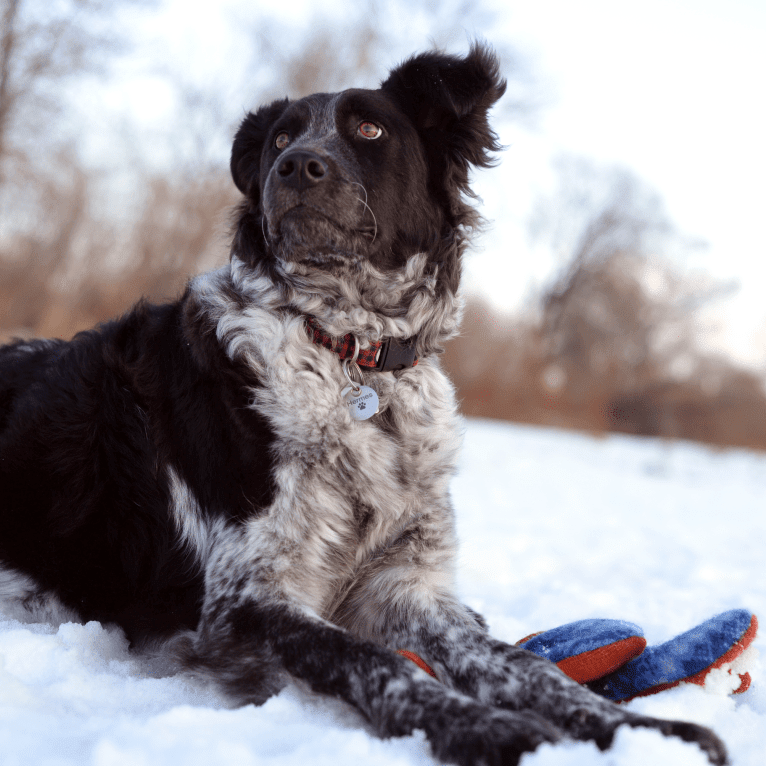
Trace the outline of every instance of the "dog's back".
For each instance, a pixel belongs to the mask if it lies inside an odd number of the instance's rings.
[[[199,598],[199,574],[185,571],[182,549],[178,551],[167,498],[156,476],[161,461],[157,442],[147,436],[150,423],[145,406],[154,410],[173,397],[172,368],[183,378],[183,348],[173,321],[173,308],[140,307],[124,318],[79,335],[69,342],[47,341],[20,342],[0,350],[0,561],[5,569],[4,595],[47,610],[53,595],[82,620],[95,619],[120,623],[129,633],[196,625],[198,602],[187,594],[193,584]],[[19,573],[15,590],[9,572]]]

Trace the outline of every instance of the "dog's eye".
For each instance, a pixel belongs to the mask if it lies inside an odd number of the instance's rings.
[[[289,138],[288,133],[283,131],[277,134],[275,138],[275,147],[280,150],[284,149],[289,143]]]
[[[367,139],[377,139],[383,134],[383,130],[379,126],[372,122],[368,121],[364,121],[358,126],[358,134]]]

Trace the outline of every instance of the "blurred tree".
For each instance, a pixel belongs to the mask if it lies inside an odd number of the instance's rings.
[[[111,22],[119,6],[147,0],[56,0],[0,0],[0,17],[3,21],[0,36],[0,185],[35,163],[36,156],[41,153],[50,156],[60,149],[68,132],[62,129],[61,120],[66,101],[62,96],[66,86],[85,71],[103,71],[107,57],[119,49],[124,40]]]
[[[539,201],[529,227],[534,236],[547,238],[565,264],[542,297],[539,329],[542,384],[555,392],[558,408],[589,426],[649,435],[677,436],[745,445],[766,444],[766,417],[755,417],[749,407],[757,400],[764,401],[763,388],[757,377],[721,360],[713,360],[699,348],[700,309],[735,290],[737,284],[719,282],[705,275],[681,274],[673,264],[676,256],[697,244],[681,236],[670,222],[657,193],[629,172],[618,168],[600,167],[587,159],[565,156],[558,161],[558,189]],[[735,389],[742,405],[735,417],[730,398]],[[719,414],[729,412],[729,425],[725,426]]]
[[[331,92],[350,87],[375,87],[394,63],[428,47],[451,49],[465,47],[474,30],[496,28],[499,18],[496,10],[480,0],[450,0],[437,4],[427,0],[392,0],[384,5],[372,0],[364,0],[345,9],[342,17],[336,12],[316,13],[305,26],[305,32],[296,34],[295,23],[281,25],[274,21],[264,24],[260,20],[252,32],[256,42],[250,73],[266,70],[269,84],[258,95],[259,99],[289,96],[297,98],[315,92]],[[508,89],[498,108],[515,119],[531,119],[542,106],[539,85],[526,58],[515,48],[502,39],[491,39],[491,43],[500,56],[504,74],[508,79]]]
[[[593,389],[631,391],[676,372],[674,361],[694,348],[696,310],[732,288],[706,279],[681,278],[671,265],[669,257],[692,245],[674,229],[656,192],[629,172],[619,168],[599,167],[590,160],[578,157],[561,157],[557,164],[559,184],[555,192],[539,201],[530,224],[532,235],[546,238],[565,263],[541,300],[541,331],[548,362],[558,368],[566,381],[566,392],[573,405],[593,398]]]
[[[76,253],[83,257],[89,245],[82,241],[83,228],[90,226],[90,236],[105,241],[103,227],[91,220],[89,210],[94,191],[93,174],[80,164],[74,149],[79,128],[70,124],[67,113],[72,85],[87,72],[104,73],[109,58],[124,48],[125,40],[113,20],[119,8],[147,0],[56,0],[0,0],[0,221],[0,326],[13,327],[23,332],[36,327],[48,312],[53,290],[52,283],[70,277]]]
[[[457,384],[465,413],[554,426],[698,440],[718,444],[766,448],[766,389],[762,376],[705,353],[696,342],[700,329],[699,309],[733,290],[735,285],[717,282],[705,275],[680,273],[669,256],[691,245],[672,227],[656,193],[625,170],[599,167],[592,160],[567,157],[558,162],[558,185],[553,193],[540,199],[530,225],[531,233],[550,242],[563,262],[560,271],[539,297],[538,311],[531,317],[499,317],[477,302],[467,304],[463,335],[448,346],[444,364]]]

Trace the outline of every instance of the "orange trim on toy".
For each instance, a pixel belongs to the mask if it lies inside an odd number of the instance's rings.
[[[437,676],[433,670],[420,656],[413,652],[406,650],[398,649],[396,653],[411,661],[434,678],[438,680]]]
[[[743,693],[749,689],[752,680],[748,671],[744,673],[739,675],[740,681],[740,686],[736,689],[731,692],[731,694],[739,694]]]
[[[642,653],[647,645],[644,637],[632,636],[625,639],[576,655],[565,658],[555,664],[568,676],[579,683],[586,683],[600,678],[616,670]]]

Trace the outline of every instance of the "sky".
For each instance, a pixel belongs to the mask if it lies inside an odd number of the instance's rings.
[[[535,75],[543,108],[532,127],[498,114],[494,124],[506,149],[497,168],[476,175],[475,186],[483,201],[482,213],[493,222],[467,262],[466,284],[501,310],[516,311],[529,304],[530,298],[550,281],[560,263],[551,251],[529,241],[527,219],[537,194],[545,193],[553,182],[551,160],[563,153],[586,155],[603,164],[624,166],[658,191],[678,231],[707,245],[690,250],[676,266],[691,274],[702,271],[737,287],[708,310],[699,340],[709,350],[720,350],[762,370],[766,368],[766,307],[760,286],[766,279],[766,239],[762,232],[766,202],[766,99],[763,94],[766,65],[766,4],[759,0],[646,0],[640,4],[618,0],[534,0],[488,0],[495,13],[469,16],[449,49],[460,52],[474,36],[522,52]],[[158,9],[143,10],[134,20],[144,44],[121,89],[106,96],[118,110],[128,104],[148,120],[163,121],[173,103],[161,77],[140,75],[141,58],[165,54],[191,80],[226,80],[225,71],[243,65],[258,18],[278,19],[286,29],[312,18],[312,4],[301,0],[282,6],[227,0],[212,4],[198,0],[163,0]],[[435,30],[413,16],[401,19],[402,54],[393,52],[389,67],[407,53],[427,48]],[[235,120],[254,105],[247,89],[224,94],[228,120]],[[338,6],[338,24],[345,18],[343,6]]]

